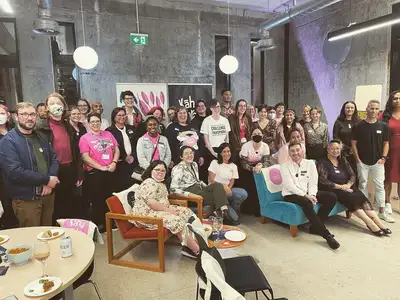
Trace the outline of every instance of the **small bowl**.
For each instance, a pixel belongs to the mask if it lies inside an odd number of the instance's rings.
[[[17,246],[7,250],[6,252],[9,260],[14,264],[18,265],[22,265],[28,262],[31,257],[33,252],[33,248],[32,245],[24,244],[20,244],[22,245],[17,245]],[[9,252],[14,249],[16,249],[17,248],[28,248],[29,250],[23,252],[18,254],[10,254]]]

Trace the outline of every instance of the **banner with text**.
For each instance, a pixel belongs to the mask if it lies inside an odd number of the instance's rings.
[[[195,107],[196,101],[203,99],[207,102],[212,99],[212,84],[192,84],[188,83],[182,84],[177,84],[173,83],[168,85],[169,106],[173,106],[178,107],[183,106],[187,108],[189,115],[192,120],[195,115]]]

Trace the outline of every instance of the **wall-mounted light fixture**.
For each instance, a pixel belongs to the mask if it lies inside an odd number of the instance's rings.
[[[328,34],[328,41],[333,42],[338,40],[347,38],[364,33],[370,31],[379,29],[400,23],[400,13],[393,13],[388,15],[387,15],[373,19],[360,23],[355,24],[345,28],[334,31]]]
[[[1,0],[0,2],[0,6],[2,10],[6,13],[12,14],[13,12],[13,10],[9,2],[9,0]]]

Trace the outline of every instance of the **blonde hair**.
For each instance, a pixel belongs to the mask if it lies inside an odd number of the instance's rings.
[[[55,97],[59,99],[63,104],[64,108],[64,110],[65,112],[68,108],[68,106],[65,100],[62,95],[61,96],[60,94],[55,92],[50,94],[46,97],[45,101],[46,107],[48,103],[48,101],[51,97]]]
[[[17,104],[15,108],[15,113],[17,113],[18,115],[19,110],[26,108],[32,107],[33,108],[34,108],[36,112],[36,110],[33,104],[29,102],[21,102],[17,103]]]

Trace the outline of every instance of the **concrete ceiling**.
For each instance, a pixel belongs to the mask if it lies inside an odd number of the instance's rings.
[[[258,11],[259,10],[263,11],[276,12],[282,12],[286,11],[288,7],[293,7],[293,0],[229,0],[230,3],[233,6],[247,7],[247,8]],[[198,2],[207,3],[222,3],[227,4],[228,0],[199,0]],[[296,4],[304,3],[313,0],[296,0]],[[191,0],[191,2],[197,2],[196,0]]]

